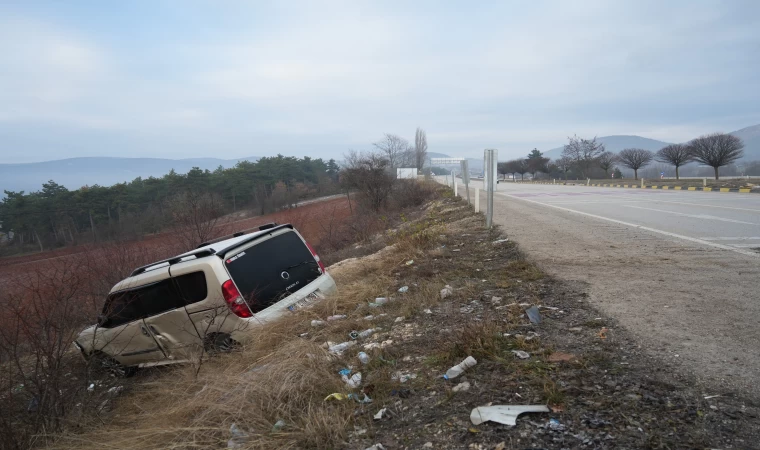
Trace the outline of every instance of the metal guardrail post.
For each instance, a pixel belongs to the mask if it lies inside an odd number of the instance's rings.
[[[492,227],[493,217],[493,200],[495,179],[493,175],[497,158],[497,150],[493,149],[485,149],[485,156],[486,165],[485,169],[486,179],[487,203],[486,220],[486,225],[489,229]]]

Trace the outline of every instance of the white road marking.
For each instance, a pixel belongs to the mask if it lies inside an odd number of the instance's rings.
[[[744,240],[760,240],[760,237],[701,237],[700,239],[706,240],[717,241],[723,241]]]
[[[657,209],[638,206],[632,205],[625,205],[631,208],[641,209],[646,210],[653,211],[687,217],[708,220],[712,220],[744,224],[755,225],[759,225],[754,223],[741,221],[713,216],[705,214],[689,214]]]
[[[760,209],[740,208],[714,205],[702,204],[686,202],[681,202],[661,200],[651,200],[654,202],[668,203],[688,205],[708,207],[716,208],[729,209],[756,212],[760,213]]]
[[[578,214],[610,222],[659,234],[700,244],[707,246],[731,251],[755,258],[760,258],[760,253],[745,250],[700,239],[682,235],[653,228],[622,221],[594,214],[584,212],[527,199],[504,193],[499,194],[527,202],[572,213]]]
[[[733,247],[740,248],[760,248],[760,243],[757,243],[753,244],[727,244]]]

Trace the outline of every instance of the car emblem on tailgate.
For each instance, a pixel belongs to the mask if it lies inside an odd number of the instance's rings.
[[[290,278],[290,274],[286,271],[283,271],[281,274],[282,279],[287,280]]]

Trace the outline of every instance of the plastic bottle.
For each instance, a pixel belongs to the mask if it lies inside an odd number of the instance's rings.
[[[366,353],[362,351],[357,354],[357,358],[359,359],[361,363],[365,365],[369,363],[370,359],[369,355]]]
[[[348,341],[342,343],[331,346],[328,349],[330,353],[337,354],[342,354],[345,350],[354,345],[356,345],[356,342],[352,341]]]
[[[444,379],[452,379],[457,377],[469,368],[477,364],[477,361],[472,356],[468,356],[465,360],[449,369],[444,376]]]
[[[358,337],[361,338],[365,338],[370,336],[375,333],[375,332],[381,330],[378,328],[371,328],[358,333]]]

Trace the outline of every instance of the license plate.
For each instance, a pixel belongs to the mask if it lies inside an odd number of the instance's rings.
[[[317,300],[321,299],[322,297],[321,293],[319,293],[319,290],[315,290],[302,299],[291,305],[287,308],[291,311],[294,311],[298,309],[302,308],[312,303]]]

